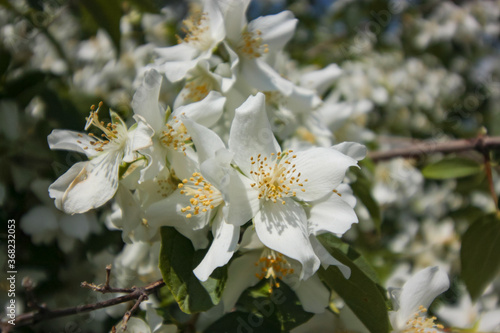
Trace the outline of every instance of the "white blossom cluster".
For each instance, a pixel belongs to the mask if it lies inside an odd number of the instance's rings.
[[[193,248],[207,252],[193,272],[200,281],[207,281],[215,270],[227,265],[227,280],[219,305],[199,317],[198,330],[202,330],[233,309],[244,290],[265,280],[271,289],[286,283],[295,293],[305,311],[316,315],[293,332],[344,330],[362,332],[368,331],[350,309],[319,279],[318,270],[335,265],[347,280],[352,272],[328,252],[317,237],[329,233],[353,242],[378,232],[368,208],[354,196],[350,184],[356,180],[354,172],[367,154],[366,145],[389,149],[409,142],[391,138],[391,130],[400,135],[427,134],[450,139],[435,125],[445,123],[453,110],[468,108],[462,94],[470,80],[485,89],[475,100],[491,99],[489,110],[499,98],[497,56],[480,53],[500,34],[498,0],[457,3],[447,0],[433,7],[433,11],[402,24],[413,27],[412,47],[421,52],[454,43],[466,50],[444,66],[438,55],[409,56],[401,49],[380,52],[373,37],[368,47],[347,60],[320,68],[296,63],[284,49],[297,33],[298,19],[288,10],[247,20],[250,0],[226,1],[193,1],[179,33],[173,26],[183,13],[181,4],[168,5],[159,15],[128,11],[120,21],[121,49],[118,53],[108,33],[101,29],[91,38],[83,39],[67,8],[42,4],[51,21],[45,34],[26,20],[16,20],[0,9],[0,44],[17,56],[9,80],[37,70],[56,75],[69,75],[68,95],[76,99],[98,96],[106,102],[92,107],[82,131],[54,129],[48,137],[49,148],[83,155],[53,182],[33,176],[29,179],[13,167],[15,187],[32,192],[39,203],[21,217],[20,229],[38,246],[54,245],[69,257],[91,238],[103,236],[105,228],[121,235],[123,247],[102,249],[60,270],[59,280],[78,280],[84,273],[103,277],[102,267],[113,261],[113,283],[124,288],[163,278],[158,267],[162,226],[172,227],[191,241]],[[462,285],[452,285],[456,298],[427,315],[431,302],[450,287],[450,276],[460,271],[460,237],[471,222],[465,216],[449,217],[451,212],[469,204],[486,213],[495,209],[484,192],[457,193],[455,181],[427,184],[414,160],[395,159],[374,165],[370,193],[390,223],[390,237],[383,239],[390,255],[373,253],[373,265],[383,276],[392,304],[390,319],[393,332],[435,332],[450,327],[487,332],[499,331],[500,288],[498,280],[491,284],[477,302],[472,301]],[[13,146],[21,139],[18,128],[31,125],[32,131],[53,107],[37,96],[19,108],[16,102],[0,95],[0,134]],[[156,311],[157,301],[153,298],[140,306],[146,317],[132,317],[125,332],[177,332],[176,325],[166,325]],[[108,315],[118,318],[126,311],[122,308],[97,311],[92,324],[97,332]],[[329,8],[329,14],[349,6],[349,1],[335,1]],[[480,117],[465,118],[458,130],[474,127]],[[27,271],[41,284],[47,277],[41,270]],[[0,207],[8,196],[7,185],[0,182]],[[145,33],[144,40],[135,39],[137,26]],[[177,31],[175,46],[165,36]],[[68,297],[60,292],[51,307]],[[466,54],[474,54],[479,60],[470,64]],[[21,11],[27,4],[20,2],[15,6]],[[410,13],[413,1],[405,1]],[[59,52],[52,39],[59,41]]]

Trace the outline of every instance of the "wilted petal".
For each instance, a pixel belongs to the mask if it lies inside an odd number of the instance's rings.
[[[121,152],[111,152],[103,154],[84,164],[78,163],[73,166],[69,171],[49,187],[49,193],[51,197],[56,199],[56,206],[69,214],[82,213],[101,206],[111,199],[114,195],[118,187],[118,171],[122,156]],[[61,198],[60,194],[60,189],[66,185],[66,188]],[[77,175],[71,180],[70,176]],[[77,169],[80,172],[76,173]]]

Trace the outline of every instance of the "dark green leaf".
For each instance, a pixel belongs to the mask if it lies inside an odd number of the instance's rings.
[[[351,187],[355,196],[363,203],[367,209],[373,221],[378,232],[380,232],[381,219],[381,215],[380,208],[378,204],[372,196],[371,193],[372,184],[368,178],[363,174],[361,170],[354,169],[353,171],[356,175],[357,178],[355,182],[351,184]]]
[[[104,1],[94,0],[79,1],[85,9],[90,13],[90,15],[95,22],[108,33],[118,54],[120,51],[120,42],[121,38],[120,25],[120,21],[122,14],[121,2],[118,0],[108,0]]]
[[[279,324],[271,320],[266,318],[259,314],[250,312],[235,311],[227,314],[221,318],[204,330],[204,333],[232,333],[236,332],[255,333],[273,333],[280,332]]]
[[[2,44],[0,44],[0,79],[6,72],[10,64],[12,58],[10,53],[4,48]]]
[[[209,309],[219,302],[222,291],[226,278],[226,271],[223,269],[217,269],[207,281],[201,283],[194,274],[193,270],[202,259],[207,251],[195,251],[190,240],[185,237],[171,227],[162,227],[161,232],[161,245],[159,266],[163,279],[178,303],[181,310],[187,313],[191,313],[205,311]]]
[[[126,1],[128,2],[138,9],[143,12],[154,13],[160,13],[160,9],[156,6],[154,1],[148,0],[130,0]]]
[[[369,275],[365,273],[369,266],[354,250],[348,249],[347,254],[339,247],[329,245],[329,239],[322,238],[322,242],[330,253],[338,260],[351,269],[351,276],[347,280],[336,266],[331,266],[326,270],[320,268],[319,274],[323,281],[343,299],[349,307],[366,327],[371,333],[387,333],[390,327],[386,302],[386,297],[382,292],[383,288],[376,283]],[[364,267],[362,270],[359,266]]]
[[[318,238],[323,245],[328,249],[331,254],[335,256],[335,254],[339,251],[349,258],[353,262],[374,282],[379,284],[380,282],[376,273],[364,256],[363,256],[348,244],[344,242],[339,238],[332,234],[326,233],[319,236]]]
[[[460,253],[461,261],[461,275],[473,300],[477,299],[483,292],[486,287],[498,273],[500,269],[500,220],[497,216],[492,214],[481,218],[471,225],[462,238],[462,244]]]
[[[274,332],[287,332],[305,322],[311,318],[313,314],[305,311],[294,291],[285,283],[280,280],[279,287],[274,287],[270,293],[268,281],[264,280],[253,288],[249,288],[239,299],[237,303],[237,307],[249,313],[257,313],[257,315],[267,319],[272,319],[274,323],[278,323],[278,329]]]
[[[451,158],[447,158],[426,166],[423,168],[422,173],[426,178],[435,179],[447,179],[464,177],[476,174],[482,170],[481,165],[474,161],[470,159],[455,157]]]

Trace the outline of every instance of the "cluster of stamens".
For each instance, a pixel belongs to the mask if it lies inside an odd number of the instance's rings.
[[[436,317],[425,317],[425,314],[427,311],[426,307],[420,306],[418,311],[407,321],[407,324],[403,332],[406,333],[416,333],[433,332],[437,332],[444,329],[443,325],[439,324],[435,324]]]
[[[303,187],[305,182],[309,179],[301,180],[301,173],[296,171],[296,166],[292,161],[298,155],[290,155],[294,152],[291,149],[282,153],[280,151],[276,154],[272,153],[271,158],[263,157],[260,153],[256,158],[250,157],[252,168],[250,173],[256,181],[250,185],[259,191],[258,199],[270,200],[276,203],[279,199],[283,205],[286,203],[282,198],[296,196],[296,191],[291,188]],[[301,188],[301,192],[305,192],[305,188]]]
[[[182,21],[183,26],[180,30],[186,35],[182,38],[176,34],[177,41],[179,44],[184,42],[196,45],[202,50],[207,43],[208,36],[205,34],[209,31],[209,26],[207,23],[208,19],[207,14],[202,12],[198,10],[193,10],[190,16],[186,19]]]
[[[262,35],[261,31],[257,30],[253,32],[249,31],[242,32],[242,39],[241,43],[239,47],[239,51],[244,54],[247,58],[253,59],[261,57],[265,53],[269,53],[268,45],[263,43],[261,36]]]
[[[99,138],[93,133],[88,133],[94,140],[89,142],[92,148],[98,152],[102,152],[105,146],[111,142],[119,137],[119,133],[117,129],[117,125],[110,123],[106,124],[98,119],[98,113],[104,102],[100,101],[98,109],[92,104],[90,115],[86,119],[86,124],[84,128],[86,131],[92,126],[94,126],[103,132]],[[83,147],[84,151],[85,150],[89,149],[88,145]],[[77,139],[77,143],[82,144],[82,141],[78,140]],[[78,134],[79,137],[83,138],[83,134]]]
[[[211,90],[213,90],[211,84],[208,83],[203,80],[195,79],[185,84],[185,88],[188,92],[185,96],[185,98],[194,102],[199,101],[203,99],[208,95]]]
[[[166,146],[171,148],[177,151],[181,151],[185,152],[186,148],[185,143],[191,139],[187,134],[187,130],[183,123],[178,120],[175,115],[173,118],[173,124],[169,123],[165,124],[166,130],[162,131],[162,135],[159,140]]]
[[[260,266],[260,272],[255,274],[257,278],[261,280],[265,278],[270,280],[270,284],[271,288],[275,287],[279,288],[280,285],[277,279],[282,279],[286,276],[290,274],[294,273],[294,270],[288,262],[281,253],[270,250],[266,250],[263,254],[255,264],[255,266]]]
[[[213,209],[218,206],[223,202],[221,193],[212,185],[204,179],[204,178],[200,173],[196,172],[188,179],[184,179],[178,185],[181,194],[188,196],[191,196],[190,201],[191,205],[181,208],[181,212],[186,214],[186,218],[190,218],[194,215],[207,212],[209,210]]]

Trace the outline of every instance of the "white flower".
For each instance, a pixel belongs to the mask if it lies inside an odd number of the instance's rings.
[[[113,197],[118,187],[119,173],[119,168],[122,162],[132,162],[138,158],[137,150],[149,144],[147,140],[150,136],[150,130],[146,127],[132,127],[128,129],[122,119],[114,112],[110,110],[111,122],[106,125],[98,120],[98,109],[93,108],[90,115],[87,119],[86,130],[93,126],[97,127],[102,133],[101,138],[92,133],[88,134],[64,130],[53,130],[48,137],[48,142],[51,149],[60,149],[73,151],[86,154],[90,161],[76,163],[64,174],[55,181],[49,188],[50,197],[55,199],[55,206],[69,214],[82,213],[94,208],[100,207]]]
[[[443,329],[443,325],[435,324],[436,317],[427,318],[425,315],[429,306],[435,298],[449,288],[449,280],[447,274],[437,266],[426,268],[418,272],[407,281],[400,290],[392,290],[394,311],[390,311],[390,319],[394,332],[429,332]]]
[[[194,152],[187,149],[190,138],[187,133],[186,128],[180,119],[181,115],[191,119],[205,126],[211,126],[218,120],[223,111],[225,100],[218,92],[212,91],[201,101],[182,106],[176,109],[171,113],[166,111],[160,106],[158,101],[162,79],[161,75],[156,70],[149,70],[145,75],[143,83],[138,89],[134,96],[132,103],[135,115],[134,117],[138,122],[140,127],[144,127],[149,129],[151,134],[144,143],[150,143],[150,145],[140,151],[143,154],[148,158],[148,165],[142,172],[140,182],[153,178],[167,165],[167,159],[172,165],[176,163],[175,159]]]
[[[284,11],[277,14],[260,17],[247,24],[245,14],[249,1],[235,1],[233,2],[221,2],[221,9],[224,14],[226,29],[226,36],[225,43],[226,47],[236,53],[237,57],[231,59],[232,67],[237,69],[237,77],[244,81],[250,86],[261,91],[271,91],[278,90],[287,95],[292,92],[293,84],[282,76],[270,65],[273,61],[276,54],[282,50],[285,45],[293,36],[297,22],[290,11]]]
[[[320,263],[311,243],[309,226],[304,204],[324,198],[339,186],[348,167],[356,165],[356,160],[334,149],[328,148],[315,148],[295,153],[291,151],[282,152],[272,133],[264,108],[264,95],[260,93],[256,96],[252,96],[237,110],[231,129],[228,148],[233,155],[233,161],[240,172],[227,172],[229,181],[220,188],[228,203],[226,221],[239,227],[252,219],[258,236],[265,246],[300,262],[302,266],[300,277],[307,280],[318,268]],[[202,164],[202,170],[208,175],[221,171],[205,168]]]
[[[184,20],[185,30],[186,34],[184,38],[179,40],[179,44],[174,46],[157,49],[160,58],[155,62],[155,68],[166,75],[167,79],[172,82],[176,82],[183,79],[189,70],[193,68],[202,60],[208,59],[212,56],[212,52],[225,37],[225,31],[223,15],[220,10],[218,1],[214,0],[205,0],[203,3],[203,12],[195,10],[188,19]]]
[[[280,281],[282,281],[292,288],[301,302],[305,311],[316,313],[322,313],[328,305],[330,300],[330,292],[323,284],[317,275],[313,275],[306,280],[301,280],[299,271],[301,270],[300,263],[293,259],[286,256],[279,252],[266,247],[260,241],[252,227],[248,228],[245,232],[240,246],[241,256],[235,259],[230,263],[228,271],[228,278],[221,301],[223,303],[224,313],[231,310],[241,294],[245,289],[256,284],[263,279],[268,280],[271,292],[273,287],[280,287]],[[347,278],[350,273],[349,268],[340,264],[339,267]]]
[[[204,282],[208,278],[215,268],[222,266],[228,262],[236,249],[237,242],[239,237],[239,226],[227,223],[225,217],[226,203],[222,194],[219,190],[225,180],[221,165],[212,165],[216,156],[223,161],[222,165],[229,165],[231,158],[227,153],[224,143],[213,131],[186,118],[182,119],[195,145],[198,155],[198,161],[194,161],[188,157],[177,159],[178,163],[174,167],[174,171],[181,181],[178,186],[178,190],[165,199],[153,204],[147,212],[147,216],[150,226],[156,227],[164,225],[174,226],[180,232],[191,240],[195,248],[202,248],[208,245],[206,234],[207,228],[211,223],[214,240],[208,252],[203,260],[194,271],[195,275]],[[205,163],[205,167],[214,171],[208,173],[210,177],[206,179],[198,163]]]

